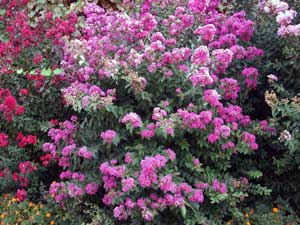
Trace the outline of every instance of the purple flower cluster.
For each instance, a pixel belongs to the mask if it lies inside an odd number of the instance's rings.
[[[53,159],[57,160],[59,166],[63,168],[63,170],[58,177],[63,181],[59,182],[53,182],[50,187],[50,194],[54,197],[56,202],[63,204],[63,200],[70,198],[74,198],[82,196],[85,194],[93,195],[97,192],[99,187],[98,183],[94,182],[88,182],[84,173],[80,172],[72,172],[73,167],[72,158],[76,156],[82,159],[79,160],[79,164],[84,163],[83,159],[88,160],[92,160],[94,156],[92,152],[88,150],[88,148],[84,146],[78,149],[77,145],[75,143],[75,137],[78,130],[76,123],[78,117],[72,116],[70,121],[65,121],[59,124],[60,128],[51,128],[48,133],[49,136],[53,141],[48,143],[43,144],[43,151],[48,152],[53,156]]]
[[[113,130],[108,130],[101,132],[100,138],[101,137],[105,143],[112,144],[113,140],[117,137],[117,133]]]
[[[204,203],[204,190],[210,186],[206,183],[200,182],[195,184],[195,188],[191,185],[185,182],[175,182],[175,180],[181,179],[176,174],[165,173],[166,168],[176,157],[175,152],[169,148],[162,154],[157,154],[150,157],[148,156],[141,160],[140,164],[140,168],[136,168],[132,165],[115,165],[115,161],[111,162],[105,162],[101,164],[100,169],[106,192],[102,200],[105,205],[114,205],[114,216],[119,220],[124,220],[133,215],[134,210],[135,211],[139,212],[146,221],[151,221],[159,210],[163,210],[167,207],[182,207],[185,201],[200,203]],[[210,189],[217,191],[223,194],[227,192],[227,187],[224,183],[218,184],[215,181]],[[144,193],[142,198],[141,193]],[[149,190],[146,192],[143,190]]]

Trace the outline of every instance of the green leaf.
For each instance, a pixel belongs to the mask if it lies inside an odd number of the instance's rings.
[[[49,67],[48,69],[42,69],[41,74],[42,75],[48,77],[52,75],[52,71]]]
[[[56,68],[53,72],[55,76],[56,75],[61,74],[63,71],[64,70],[60,68]]]
[[[185,205],[182,207],[180,207],[180,211],[183,218],[187,217],[186,216],[186,209]]]
[[[17,72],[17,74],[22,74],[23,73],[23,69],[19,69],[15,72]]]
[[[247,174],[250,178],[257,178],[255,179],[262,177],[263,175],[261,171],[255,170],[251,170],[253,171],[248,171]]]
[[[6,10],[4,9],[0,9],[0,15],[4,16],[6,12]]]

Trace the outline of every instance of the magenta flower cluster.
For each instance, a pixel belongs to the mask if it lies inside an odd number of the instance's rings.
[[[135,212],[139,212],[142,217],[147,221],[151,221],[156,214],[167,207],[183,207],[186,201],[197,203],[204,203],[204,191],[209,188],[213,191],[223,194],[227,192],[227,185],[216,180],[212,181],[211,188],[208,183],[200,182],[197,183],[193,186],[183,181],[178,175],[166,173],[166,168],[171,166],[176,157],[175,152],[171,149],[166,149],[163,154],[157,154],[150,157],[148,156],[140,161],[140,168],[136,168],[131,162],[120,165],[116,165],[116,160],[102,163],[99,169],[100,169],[106,192],[102,200],[105,205],[110,206],[114,206],[114,216],[119,220],[124,220],[132,216]],[[183,182],[176,182],[179,178]]]
[[[53,182],[50,187],[49,192],[56,202],[63,204],[65,199],[83,196],[85,194],[91,195],[95,195],[98,191],[99,185],[96,181],[91,181],[87,179],[85,174],[81,172],[72,172],[78,170],[74,167],[72,158],[77,157],[84,160],[78,160],[83,164],[85,160],[89,161],[94,158],[93,152],[89,151],[87,147],[83,146],[78,148],[75,142],[76,134],[78,130],[76,122],[78,117],[72,116],[70,121],[66,121],[59,123],[59,127],[57,128],[54,127],[49,130],[48,135],[52,140],[52,142],[44,143],[43,146],[43,151],[51,154],[53,158],[58,164],[62,169],[62,171],[58,177],[63,181],[59,182]]]

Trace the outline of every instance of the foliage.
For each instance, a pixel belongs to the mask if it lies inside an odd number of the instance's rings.
[[[273,142],[274,149],[277,153],[273,157],[273,165],[275,174],[272,178],[272,182],[270,182],[274,191],[289,200],[299,209],[300,204],[298,171],[300,167],[299,154],[299,115],[299,97],[295,96],[291,98],[288,98],[289,94],[280,84],[272,82],[271,91],[266,93],[266,100],[272,110],[272,122],[278,131],[278,139]],[[283,182],[282,177],[286,177]]]

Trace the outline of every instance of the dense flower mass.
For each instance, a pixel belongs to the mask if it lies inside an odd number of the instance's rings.
[[[237,40],[249,41],[253,31],[253,22],[246,19],[245,12],[238,12],[229,17],[217,11],[218,1],[182,1],[178,4],[170,0],[175,7],[165,15],[158,16],[155,12],[160,7],[164,6],[164,1],[144,1],[138,14],[131,12],[130,4],[124,6],[129,8],[127,12],[107,11],[93,3],[87,4],[84,10],[86,24],[82,30],[82,36],[65,41],[62,79],[67,80],[69,86],[62,89],[62,95],[66,105],[72,106],[74,110],[80,112],[82,108],[89,112],[113,113],[119,123],[126,125],[125,131],[120,126],[113,130],[108,125],[100,134],[100,140],[109,148],[121,141],[120,146],[133,135],[139,135],[142,141],[153,141],[160,136],[173,137],[183,132],[191,135],[195,133],[209,145],[213,145],[222,152],[231,150],[244,152],[246,148],[253,151],[258,148],[254,136],[248,130],[252,123],[249,116],[243,114],[243,109],[229,101],[238,99],[241,88],[255,89],[258,76],[257,68],[247,66],[241,73],[245,80],[245,84],[239,82],[239,77],[223,77],[233,60],[253,60],[264,52],[252,46],[245,48]],[[117,165],[118,160],[112,160],[102,163],[100,167],[103,185],[106,192],[102,200],[105,205],[114,207],[113,214],[119,220],[124,220],[134,216],[137,210],[146,221],[151,221],[159,211],[171,206],[183,207],[185,201],[200,203],[205,201],[205,190],[224,194],[228,192],[226,184],[214,179],[206,179],[202,184],[185,182],[185,177],[179,178],[176,173],[168,172],[168,164],[175,166],[177,153],[169,148],[162,153],[135,160],[130,152],[125,154],[124,164]],[[75,137],[78,131],[75,124],[71,123],[59,129],[50,128],[49,135],[54,142],[43,144],[44,151],[58,157],[58,163],[65,171],[60,174],[61,180],[74,180],[72,157],[77,149]],[[96,193],[96,183],[87,183],[82,176],[79,183],[56,182],[51,185],[50,192],[57,202],[63,203],[64,199]],[[130,101],[137,101],[141,98],[146,99],[155,94],[157,104],[151,104],[146,109],[152,113],[147,117]],[[166,83],[176,96],[165,99],[152,91],[153,85],[160,91],[157,81]],[[189,98],[188,89],[201,97],[196,100],[173,105],[177,98]],[[95,156],[85,147],[80,147],[76,156],[89,160]],[[194,36],[192,45],[181,40],[188,35]],[[195,159],[191,163],[195,169],[200,167],[200,161]],[[147,197],[141,194],[148,188],[154,192]],[[122,87],[128,90],[129,96],[121,96]],[[122,110],[127,106],[131,109],[128,113]],[[64,147],[58,146],[59,141],[66,143]],[[140,169],[136,167],[136,160],[139,160]],[[193,152],[199,157],[199,152]],[[162,197],[158,191],[163,192]],[[120,99],[125,102],[120,104]]]
[[[124,220],[133,215],[133,211],[138,211],[146,221],[151,221],[158,210],[162,210],[166,207],[183,207],[186,200],[197,203],[204,203],[204,189],[210,188],[208,184],[201,182],[195,184],[195,188],[191,185],[185,182],[178,183],[174,181],[182,178],[169,174],[164,175],[168,163],[170,165],[175,158],[174,152],[170,149],[168,149],[164,152],[168,155],[157,154],[151,157],[147,156],[140,162],[140,169],[136,171],[131,169],[135,166],[129,165],[122,165],[116,166],[108,162],[101,163],[100,170],[103,176],[104,186],[107,192],[104,196],[102,200],[105,205],[114,205],[114,216],[119,220]],[[211,191],[217,191],[223,194],[227,192],[227,187],[225,183],[220,184],[218,180],[215,180],[211,187]],[[130,193],[138,191],[142,193],[148,188],[151,191],[149,196],[133,198]],[[136,180],[132,177],[125,178],[125,174],[127,177],[131,174],[139,174]],[[151,212],[151,217],[146,216],[146,212]],[[122,215],[118,214],[120,209],[122,210]],[[161,191],[163,194],[159,194]]]

